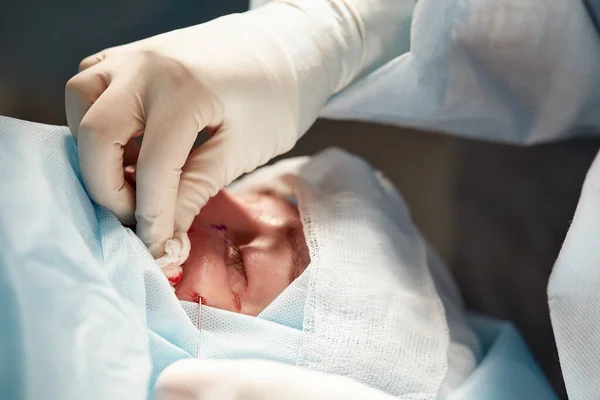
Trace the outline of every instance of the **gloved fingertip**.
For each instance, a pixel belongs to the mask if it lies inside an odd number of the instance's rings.
[[[162,371],[155,384],[154,393],[155,400],[195,400],[199,398],[193,380],[189,380],[189,376],[193,371],[194,364],[190,364],[192,368],[187,368],[186,359],[180,360],[172,364]]]
[[[186,212],[182,212],[182,209],[177,209],[175,219],[175,232],[183,232],[187,233],[191,227],[195,218],[197,214]]]
[[[159,222],[161,222],[156,216],[150,218],[141,213],[138,206],[135,212],[136,226],[136,234],[142,241],[144,243],[154,259],[158,259],[165,254],[165,247],[168,240],[173,237],[173,230],[164,230],[168,225],[164,226]]]
[[[103,51],[95,54],[87,57],[82,60],[79,65],[78,71],[81,72],[97,64],[105,59],[105,52]]]

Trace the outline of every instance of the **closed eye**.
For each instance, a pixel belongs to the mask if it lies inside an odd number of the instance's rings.
[[[247,278],[246,269],[244,264],[243,255],[239,247],[231,238],[227,238],[226,253],[226,266],[233,266],[242,276],[247,283]]]

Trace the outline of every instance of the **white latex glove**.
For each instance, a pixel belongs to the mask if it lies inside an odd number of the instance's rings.
[[[318,372],[299,367],[263,360],[209,360],[185,359],[174,363],[162,372],[157,381],[155,389],[155,399],[160,400],[306,400],[350,400],[354,399],[385,400],[392,400],[394,397],[345,377]]]
[[[362,71],[375,66],[393,37],[394,17],[392,0],[289,0],[277,2],[243,14],[230,15],[201,25],[174,31],[137,42],[105,50],[82,61],[79,73],[68,82],[66,88],[66,109],[69,128],[78,141],[80,164],[83,180],[90,195],[96,202],[114,212],[124,224],[137,224],[137,232],[155,257],[166,255],[174,264],[167,265],[174,275],[190,249],[186,233],[196,215],[209,198],[240,175],[256,168],[275,156],[289,150],[313,122],[328,97],[345,86]],[[136,191],[123,179],[123,163],[137,163]],[[203,146],[191,151],[198,132],[206,128],[212,136]],[[377,27],[380,33],[365,37],[365,27]],[[142,134],[144,139],[140,150],[131,139]]]

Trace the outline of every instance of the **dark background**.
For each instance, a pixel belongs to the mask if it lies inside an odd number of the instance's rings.
[[[318,121],[289,155],[311,154],[325,147],[336,145],[363,156],[395,182],[411,207],[414,220],[451,268],[462,290],[467,305],[472,309],[514,322],[524,335],[535,355],[558,392],[566,398],[550,323],[546,298],[546,283],[574,211],[583,179],[600,143],[595,140],[577,140],[555,144],[526,148],[470,141],[424,132],[361,123]],[[0,0],[0,114],[40,122],[64,125],[64,84],[75,73],[82,58],[105,48],[209,20],[221,15],[245,10],[247,2],[239,0],[146,0],[108,1],[70,0],[9,2]]]

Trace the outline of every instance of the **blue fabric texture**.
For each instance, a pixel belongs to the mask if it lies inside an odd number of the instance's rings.
[[[107,399],[112,398],[142,399],[147,397],[148,388],[162,367],[192,351],[185,340],[196,333],[183,322],[190,321],[182,310],[179,315],[164,312],[179,305],[174,296],[156,296],[161,291],[148,291],[148,287],[161,287],[168,293],[168,283],[142,243],[130,230],[123,227],[112,214],[92,203],[82,185],[79,172],[76,146],[67,128],[41,125],[7,118],[0,118],[0,176],[3,182],[0,198],[0,239],[3,244],[0,261],[3,289],[0,293],[1,316],[9,316],[9,323],[2,322],[0,347],[5,370],[0,376],[7,377],[0,389],[1,398]],[[18,396],[4,396],[5,392]]]
[[[468,377],[466,381],[449,396],[446,400],[497,400],[520,399],[553,400],[558,398],[545,377],[517,330],[511,323],[498,321],[478,314],[471,314],[469,318],[469,323],[476,333],[481,342],[484,355],[477,369]]]

